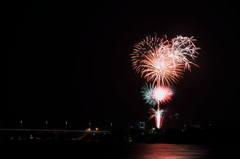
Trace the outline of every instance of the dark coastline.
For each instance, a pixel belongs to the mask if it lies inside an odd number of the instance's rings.
[[[55,131],[37,132],[33,133],[28,131],[0,131],[0,143],[44,143],[57,143],[61,144],[70,143],[77,143],[75,142],[84,143],[92,142],[97,143],[99,142],[104,143],[147,143],[151,144],[158,143],[181,144],[188,144],[207,145],[224,146],[229,145],[234,146],[238,146],[240,142],[240,136],[239,138],[240,131],[237,129],[219,129],[221,130],[213,129],[199,129],[191,127],[186,130],[170,129],[160,130],[156,130],[152,133],[147,133],[141,130],[132,130],[125,131],[118,129],[102,133],[98,133],[80,132],[82,133],[77,132],[73,133],[74,132]],[[34,136],[31,140],[29,137],[31,133]]]
[[[175,129],[157,130],[152,134],[143,133],[143,131],[137,130],[133,130],[125,131],[118,129],[113,130],[106,134],[82,134],[77,137],[76,134],[61,134],[64,136],[58,135],[58,139],[53,137],[51,138],[46,138],[46,136],[51,134],[45,134],[41,133],[42,138],[37,138],[30,139],[24,137],[30,134],[23,135],[21,140],[17,138],[10,140],[7,138],[2,138],[0,141],[1,150],[2,154],[13,155],[22,155],[28,157],[34,157],[38,156],[43,157],[68,157],[72,158],[77,156],[81,158],[112,158],[121,159],[146,158],[150,157],[157,158],[166,156],[173,157],[192,158],[194,155],[194,158],[231,158],[237,156],[240,149],[239,142],[238,131],[228,130],[223,131],[191,128],[184,131],[180,131]],[[40,137],[40,134],[35,134],[34,136],[38,135]],[[0,134],[3,135],[2,131]]]

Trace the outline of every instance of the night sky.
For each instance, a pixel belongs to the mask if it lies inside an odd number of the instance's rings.
[[[183,124],[193,122],[197,122],[217,120],[237,120],[240,109],[238,92],[239,86],[239,43],[240,27],[239,8],[236,2],[217,0],[210,3],[198,0],[192,1],[179,1],[175,0],[169,1],[132,1],[114,1],[61,2],[52,2],[12,3],[6,4],[2,22],[4,37],[4,42],[2,54],[3,69],[1,73],[3,81],[1,90],[3,94],[0,109],[0,121],[1,127],[18,128],[21,119],[24,123],[25,128],[42,128],[47,120],[52,127],[63,127],[67,120],[71,129],[85,129],[89,122],[96,126],[104,123],[108,124],[112,122],[118,126],[122,126],[128,121],[134,120],[139,121],[146,121],[148,114],[148,107],[143,100],[140,92],[145,80],[133,71],[129,55],[133,49],[133,45],[141,41],[147,35],[157,33],[160,38],[166,34],[169,40],[179,35],[197,38],[196,46],[202,48],[198,51],[199,55],[195,62],[200,68],[192,66],[192,72],[187,71],[179,82],[173,85],[175,89],[175,94],[169,103],[162,105],[163,108],[170,108],[166,116],[166,123],[173,128],[176,120],[169,116],[179,113],[178,123]],[[150,125],[155,121],[149,121]]]

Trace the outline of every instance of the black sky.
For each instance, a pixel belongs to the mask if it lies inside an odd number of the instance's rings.
[[[223,120],[236,120],[240,109],[238,100],[239,78],[239,20],[239,9],[237,2],[225,1],[213,1],[209,3],[200,0],[192,1],[130,1],[112,1],[96,2],[45,2],[19,3],[6,4],[3,25],[5,26],[3,31],[5,40],[3,55],[4,69],[2,73],[3,82],[2,87],[2,97],[0,119],[6,127],[16,127],[21,119],[30,127],[36,127],[47,120],[59,126],[66,121],[72,124],[72,128],[82,128],[90,122],[97,124],[113,122],[120,125],[132,119],[139,121],[146,121],[148,107],[143,101],[140,92],[142,86],[145,81],[141,79],[139,74],[135,74],[131,66],[130,55],[134,44],[142,40],[145,35],[156,33],[161,36],[166,34],[170,39],[180,35],[189,37],[193,36],[197,39],[196,46],[200,47],[199,56],[195,61],[201,68],[192,67],[192,72],[186,72],[183,79],[174,85],[176,92],[172,100],[163,106],[170,109],[168,116],[180,113],[179,119],[181,123],[187,123],[191,120],[197,122],[208,120],[215,120],[219,118]],[[166,117],[170,122],[170,117]]]

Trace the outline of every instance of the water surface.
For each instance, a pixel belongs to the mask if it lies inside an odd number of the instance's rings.
[[[58,158],[58,157],[79,158],[91,158],[98,159],[96,158],[113,159],[203,159],[236,158],[240,158],[239,151],[240,153],[240,147],[228,145],[222,146],[195,145],[187,144],[169,144],[157,143],[153,144],[141,143],[125,143],[103,142],[70,142],[66,141],[62,142],[21,142],[7,143],[8,150],[11,150],[11,152],[20,152],[19,154],[25,155],[34,154],[32,157],[36,155],[46,156]]]

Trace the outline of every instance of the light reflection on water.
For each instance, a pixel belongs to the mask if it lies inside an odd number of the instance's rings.
[[[96,142],[27,142],[24,147],[22,142],[17,142],[8,145],[11,147],[7,147],[7,150],[20,150],[20,152],[24,152],[27,150],[35,154],[40,154],[47,155],[51,154],[57,158],[65,155],[69,158],[75,158],[77,154],[80,158],[87,156],[86,158],[93,159],[99,158],[110,159],[214,159],[227,158],[225,159],[234,158],[240,158],[239,151],[240,153],[240,147],[235,145],[236,146],[228,146],[230,145],[222,146],[193,145],[187,144],[169,144],[157,143],[153,144],[141,143],[130,143]]]
[[[227,158],[231,158],[231,156],[235,158],[237,153],[236,153],[240,148],[235,149],[233,148],[218,148],[209,146],[199,145],[195,145],[175,144],[154,144],[136,143],[138,144],[133,144],[129,145],[128,156],[123,157],[129,159],[131,159],[137,158],[138,159],[198,159]]]

